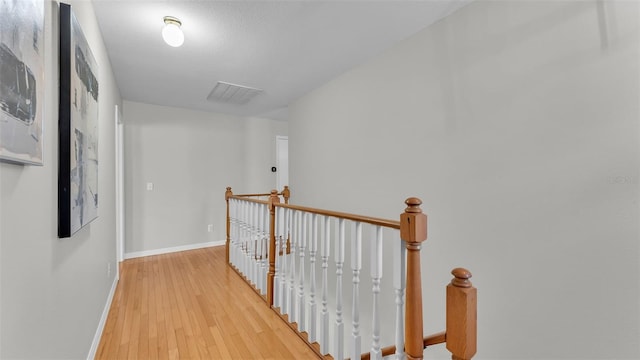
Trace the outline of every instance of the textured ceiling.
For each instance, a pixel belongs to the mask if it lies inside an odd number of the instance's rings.
[[[294,100],[415,33],[466,4],[471,0],[415,1],[205,1],[94,0],[94,7],[119,88],[124,99],[139,102],[246,116],[259,116],[275,118],[286,118],[286,107]],[[227,104],[208,101],[207,97],[219,81],[264,90],[246,104]],[[173,48],[165,44],[161,38],[162,18],[167,15],[178,17],[182,21],[185,40],[183,47]]]

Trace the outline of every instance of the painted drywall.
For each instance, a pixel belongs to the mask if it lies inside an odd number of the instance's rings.
[[[478,359],[623,359],[640,357],[640,283],[639,214],[640,162],[639,91],[640,73],[639,4],[635,2],[601,1],[476,1],[371,60],[309,93],[290,106],[290,174],[294,203],[397,219],[406,197],[419,196],[424,202],[423,208],[429,217],[429,238],[422,248],[425,334],[444,330],[444,287],[450,280],[449,270],[460,265],[471,269],[478,292]],[[362,314],[368,314],[370,291],[362,286]],[[383,282],[391,282],[391,263],[387,260]],[[445,358],[441,347],[426,352],[436,358]]]
[[[224,192],[227,186],[232,186],[235,193],[264,192],[273,188],[276,179],[269,172],[275,152],[275,135],[286,131],[286,122],[254,118],[247,118],[125,101],[123,109],[125,144],[126,237],[125,242],[125,254],[155,251],[226,240]],[[153,183],[153,190],[147,190],[147,183]],[[208,232],[208,224],[213,225],[213,231]]]
[[[115,277],[115,251],[114,112],[114,105],[121,101],[91,3],[84,1],[70,1],[98,63],[100,88],[99,109],[99,215],[96,220],[70,238],[57,239],[58,103],[58,3],[46,1],[45,48],[45,75],[46,87],[44,103],[44,167],[23,166],[0,163],[0,282],[1,295],[0,312],[0,358],[7,359],[29,358],[36,359],[55,358],[78,359],[87,357],[111,288]],[[113,271],[107,273],[108,263]]]

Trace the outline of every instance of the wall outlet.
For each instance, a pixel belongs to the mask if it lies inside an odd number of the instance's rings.
[[[212,232],[213,230],[213,224],[208,224],[207,229],[208,232]]]

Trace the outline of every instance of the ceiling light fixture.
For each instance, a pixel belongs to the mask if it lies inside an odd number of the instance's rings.
[[[181,29],[181,21],[174,17],[170,16],[166,16],[163,18],[165,25],[162,31],[162,35],[165,42],[169,45],[173,47],[177,47],[181,46],[184,42],[184,35]]]

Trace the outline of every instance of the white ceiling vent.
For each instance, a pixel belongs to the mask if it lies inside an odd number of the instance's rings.
[[[241,105],[245,104],[257,95],[263,92],[263,90],[219,81],[208,96],[206,100],[213,102],[231,103]]]

